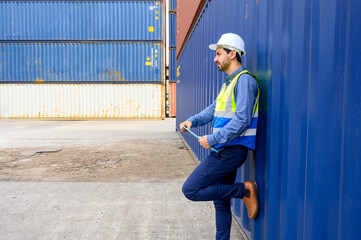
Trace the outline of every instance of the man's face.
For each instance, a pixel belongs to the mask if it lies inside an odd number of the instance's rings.
[[[217,48],[216,53],[216,57],[215,55],[214,61],[217,65],[220,71],[226,71],[228,68],[231,62],[231,59],[229,54],[222,48]]]

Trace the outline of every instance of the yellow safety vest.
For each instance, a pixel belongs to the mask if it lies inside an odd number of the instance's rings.
[[[231,82],[228,86],[224,83],[219,94],[218,94],[212,126],[212,132],[214,133],[218,131],[226,125],[235,115],[236,107],[236,103],[234,94],[234,90],[237,84],[239,77],[243,74],[248,74],[254,77],[258,84],[258,81],[256,77],[248,71],[242,71],[233,78]],[[258,116],[259,98],[259,93],[260,91],[258,87],[257,97],[254,104],[252,118],[251,122],[247,129],[242,133],[237,138],[230,142],[224,145],[219,144],[214,147],[219,148],[226,146],[238,145],[242,145],[247,147],[253,150],[255,149],[255,144],[257,129]]]

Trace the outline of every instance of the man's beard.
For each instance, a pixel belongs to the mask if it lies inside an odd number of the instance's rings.
[[[230,64],[223,63],[225,64],[222,64],[218,62],[216,63],[219,70],[220,71],[224,72],[228,69],[229,65]]]

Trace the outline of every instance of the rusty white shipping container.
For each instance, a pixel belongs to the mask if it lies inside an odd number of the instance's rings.
[[[164,88],[162,84],[0,84],[0,118],[25,118],[88,119],[92,118],[107,119],[138,118],[164,118]]]

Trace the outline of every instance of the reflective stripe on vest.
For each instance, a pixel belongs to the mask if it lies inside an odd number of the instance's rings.
[[[234,90],[237,84],[239,77],[243,74],[248,74],[254,77],[258,83],[257,79],[248,70],[242,71],[233,78],[231,82],[228,86],[224,83],[219,94],[218,94],[212,126],[212,131],[213,133],[217,132],[225,126],[235,115],[236,107],[236,103],[234,94]],[[247,129],[234,140],[224,145],[219,144],[214,147],[218,148],[226,146],[238,145],[242,145],[254,150],[257,130],[258,115],[259,101],[259,87],[258,92],[255,101],[253,109],[252,118],[251,122]]]

